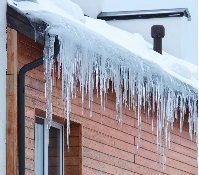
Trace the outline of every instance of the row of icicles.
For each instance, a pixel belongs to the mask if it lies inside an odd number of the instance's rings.
[[[79,81],[82,100],[82,114],[83,116],[83,111],[85,92],[88,98],[90,113],[90,117],[92,117],[92,111],[93,91],[95,87],[101,100],[101,108],[105,108],[107,101],[107,95],[109,88],[116,93],[116,119],[122,124],[122,108],[124,107],[130,110],[133,109],[132,116],[136,116],[138,120],[138,134],[137,153],[139,153],[140,134],[142,126],[142,120],[141,111],[144,110],[152,126],[152,135],[156,134],[157,152],[160,156],[163,169],[165,168],[166,154],[170,145],[171,132],[173,128],[174,119],[178,119],[180,122],[180,132],[182,132],[183,123],[185,114],[188,113],[189,131],[191,139],[193,138],[193,133],[196,137],[196,143],[198,134],[197,129],[197,95],[189,96],[173,90],[165,85],[162,81],[162,77],[151,75],[148,71],[145,75],[136,70],[131,70],[130,67],[124,67],[109,59],[101,54],[94,53],[90,50],[74,44],[69,42],[65,43],[60,39],[61,48],[60,49],[60,53],[57,59],[58,65],[58,76],[59,78],[62,70],[62,96],[63,108],[67,121],[67,143],[69,147],[70,123],[71,99],[76,97],[77,85]],[[48,125],[49,129],[52,119],[52,73],[54,70],[54,62],[53,57],[54,53],[54,37],[51,36],[46,38],[44,53],[45,78],[46,112],[46,116],[48,120]],[[154,130],[156,125],[156,132]]]

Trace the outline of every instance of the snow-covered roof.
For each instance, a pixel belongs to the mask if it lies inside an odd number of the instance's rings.
[[[68,0],[38,0],[38,3],[27,1],[19,1],[8,0],[8,4],[27,17],[33,22],[41,20],[48,24],[45,35],[46,39],[44,53],[46,83],[47,117],[51,120],[52,116],[51,93],[52,89],[51,72],[53,68],[53,59],[54,36],[58,35],[61,45],[59,57],[57,59],[62,70],[62,96],[64,109],[67,119],[67,129],[69,134],[69,127],[71,104],[71,100],[76,92],[76,85],[78,80],[80,83],[80,89],[82,93],[82,106],[84,102],[84,91],[85,89],[89,97],[89,106],[92,116],[92,108],[93,90],[96,85],[101,99],[101,106],[103,107],[106,101],[106,94],[109,87],[109,79],[114,83],[113,89],[116,93],[116,114],[120,122],[122,122],[122,101],[127,109],[138,110],[137,114],[139,130],[141,129],[141,106],[145,106],[149,113],[155,113],[155,105],[157,105],[158,115],[158,131],[161,136],[163,128],[167,136],[166,140],[170,140],[170,129],[169,125],[173,126],[174,118],[177,118],[178,108],[181,112],[181,119],[183,122],[187,106],[189,110],[190,137],[193,133],[197,135],[197,122],[198,118],[197,113],[198,87],[198,67],[186,61],[177,58],[165,52],[161,55],[152,50],[152,45],[145,41],[143,37],[139,34],[132,34],[109,25],[104,21],[85,17],[80,7]],[[162,140],[158,140],[159,144],[163,144]]]
[[[23,13],[28,17],[31,18],[37,19],[41,19],[51,26],[58,26],[63,25],[64,20],[70,20],[78,24],[79,24],[78,28],[83,28],[89,34],[95,32],[95,35],[101,35],[108,40],[114,42],[111,44],[119,45],[131,52],[140,57],[140,59],[146,60],[158,65],[165,71],[169,74],[177,78],[183,82],[188,84],[192,86],[193,88],[198,89],[198,67],[189,62],[175,57],[165,52],[161,55],[153,51],[151,44],[145,41],[143,37],[139,33],[133,34],[109,25],[104,21],[91,18],[85,17],[80,7],[72,2],[60,0],[56,1],[38,0],[38,4],[33,2],[28,1],[24,1],[18,2],[19,1],[8,0],[9,5],[10,5]],[[60,33],[60,30],[55,31],[54,32],[52,28],[50,32],[56,35]],[[91,29],[87,31],[86,28]],[[49,27],[54,28],[56,27]]]

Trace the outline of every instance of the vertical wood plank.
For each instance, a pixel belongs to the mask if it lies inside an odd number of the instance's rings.
[[[79,125],[79,175],[83,175],[83,161],[82,163],[83,159],[82,150],[83,149],[82,144],[82,129],[83,129],[82,125]]]
[[[6,149],[6,167],[7,175],[16,175],[17,173],[17,31],[9,28],[7,30],[7,65],[6,86],[6,93],[7,119],[6,140],[7,144]]]

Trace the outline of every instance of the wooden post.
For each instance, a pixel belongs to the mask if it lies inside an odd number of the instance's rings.
[[[7,64],[6,85],[6,98],[7,114],[6,122],[7,120],[6,137],[6,167],[7,175],[16,175],[17,173],[17,70],[18,66],[17,53],[17,31],[9,28],[7,30]]]

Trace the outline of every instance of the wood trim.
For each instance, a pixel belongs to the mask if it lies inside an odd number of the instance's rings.
[[[64,117],[60,117],[56,115],[53,114],[52,117],[52,121],[55,122],[56,122],[63,125],[65,124],[65,118]],[[36,108],[35,111],[35,115],[40,117],[45,118],[46,116],[46,112],[42,110]]]
[[[82,148],[83,150],[82,141],[82,128],[83,130],[82,124],[79,124],[79,175],[83,175],[83,156],[82,151],[83,153]]]
[[[7,30],[7,64],[6,85],[6,103],[7,109],[6,114],[7,118],[7,122],[6,127],[7,125],[6,134],[6,167],[7,175],[16,175],[17,173],[17,61],[18,63],[17,56],[17,31],[9,28]]]

